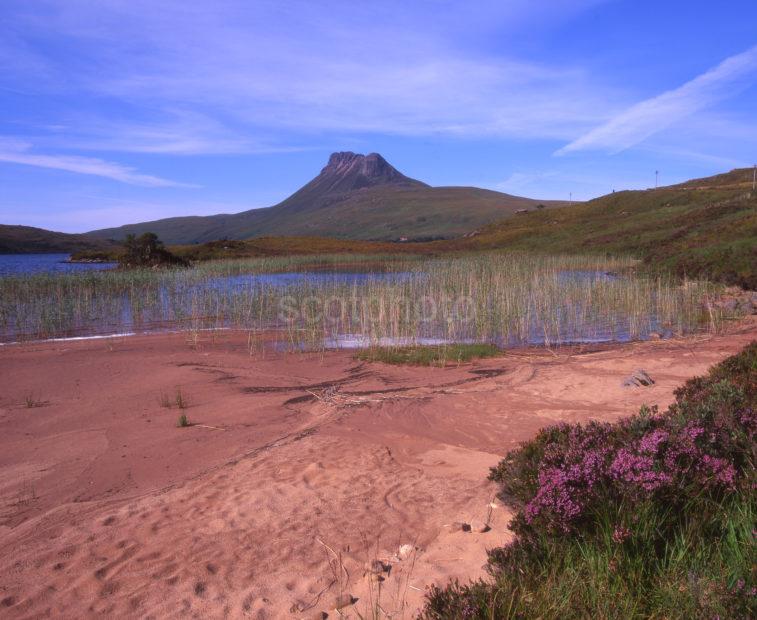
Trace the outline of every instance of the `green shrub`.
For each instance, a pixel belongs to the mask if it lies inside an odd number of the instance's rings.
[[[147,232],[137,237],[132,234],[127,235],[124,241],[124,253],[119,256],[119,262],[122,267],[147,267],[170,266],[188,266],[188,262],[168,251],[155,233]]]

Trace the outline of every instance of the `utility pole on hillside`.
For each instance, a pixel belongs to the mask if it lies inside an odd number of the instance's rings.
[[[658,187],[658,178],[659,172],[657,169],[655,172],[655,189],[659,188]]]

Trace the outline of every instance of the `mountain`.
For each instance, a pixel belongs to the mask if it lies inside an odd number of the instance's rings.
[[[282,203],[306,207],[315,205],[327,195],[342,196],[359,189],[381,186],[394,186],[408,188],[428,188],[428,185],[405,176],[388,163],[381,155],[374,153],[365,156],[351,152],[338,152],[331,155],[327,164],[321,171],[319,175]]]
[[[27,226],[5,225],[0,224],[0,254],[39,253],[71,253],[81,251],[107,251],[115,245],[111,242],[82,234],[71,234],[51,231]]]
[[[238,213],[207,216],[178,217],[93,231],[91,235],[101,238],[121,240],[128,233],[154,232],[165,242],[171,244],[191,244],[226,238],[235,239],[281,235],[322,236],[338,238],[388,240],[428,238],[449,238],[462,235],[494,221],[513,215],[516,211],[535,208],[540,204],[547,207],[563,206],[564,202],[540,201],[472,187],[432,187],[402,174],[377,153],[363,155],[350,152],[339,152],[332,155],[320,174],[285,200],[275,206]]]
[[[652,268],[671,271],[681,276],[702,277],[757,290],[757,191],[752,191],[754,169],[748,168],[653,190],[620,191],[565,209],[533,212],[485,227],[474,237],[445,242],[445,250],[474,250],[498,248],[545,252],[594,252],[635,255]]]

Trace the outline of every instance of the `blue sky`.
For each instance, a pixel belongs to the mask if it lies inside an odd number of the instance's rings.
[[[629,0],[460,1],[140,0],[4,0],[0,5],[0,223],[24,224],[71,232],[177,215],[231,212],[273,205],[316,175],[332,151],[379,152],[404,173],[434,185],[472,185],[540,198],[591,198],[617,189],[650,187],[659,169],[661,185],[753,164],[757,159],[757,2],[734,0],[727,3]]]

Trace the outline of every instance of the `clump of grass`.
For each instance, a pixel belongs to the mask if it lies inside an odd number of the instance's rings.
[[[39,498],[36,492],[36,488],[34,484],[24,480],[21,489],[19,490],[15,506],[19,508],[27,507]]]
[[[161,393],[160,397],[159,398],[159,403],[161,407],[170,409],[173,405],[173,403],[169,397],[167,393]]]
[[[46,403],[46,401],[40,400],[35,397],[32,393],[25,395],[24,402],[26,408],[34,408],[43,407]]]
[[[460,363],[482,358],[494,357],[501,354],[501,350],[490,344],[475,343],[477,344],[456,344],[425,346],[376,347],[360,351],[355,357],[361,361],[381,362],[391,364],[429,366],[442,366],[449,362]]]
[[[188,427],[192,425],[191,424],[186,414],[182,414],[178,417],[177,426],[177,427],[182,428]]]
[[[175,397],[174,402],[178,409],[186,409],[188,406],[188,402],[186,398],[183,394],[180,388],[177,388]]]
[[[757,456],[757,346],[757,342],[715,367],[706,377],[694,379],[676,391],[676,402],[664,413],[644,407],[640,414],[613,424],[564,424],[543,429],[535,438],[508,454],[489,477],[502,485],[501,497],[517,509],[510,525],[516,536],[513,544],[489,551],[490,580],[430,589],[422,619],[495,618],[750,618],[757,617],[757,533],[754,528],[757,512],[755,460]]]

